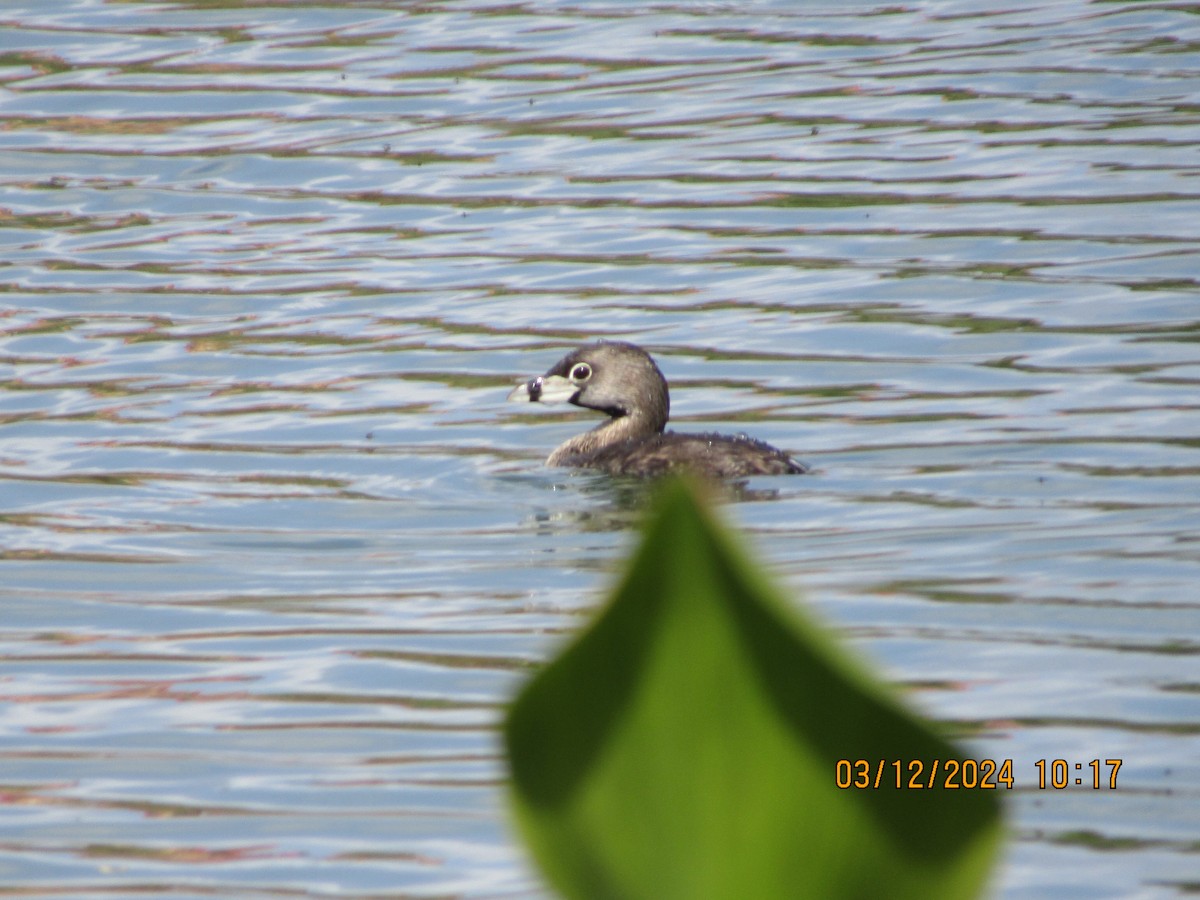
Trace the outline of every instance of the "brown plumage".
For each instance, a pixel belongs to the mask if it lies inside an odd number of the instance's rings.
[[[551,454],[546,465],[600,469],[614,475],[655,476],[679,467],[721,478],[804,473],[807,467],[774,447],[745,435],[683,434],[664,430],[669,416],[669,392],[665,378],[649,354],[631,343],[603,341],[578,348],[545,373],[515,388],[508,400],[547,403],[565,402],[606,413],[610,418],[595,428],[566,441]]]

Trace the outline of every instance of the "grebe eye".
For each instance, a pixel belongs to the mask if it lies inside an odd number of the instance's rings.
[[[578,363],[570,370],[570,378],[572,381],[579,382],[585,381],[591,377],[592,373],[592,369],[587,363]]]

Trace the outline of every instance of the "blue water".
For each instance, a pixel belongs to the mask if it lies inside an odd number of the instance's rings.
[[[534,896],[538,883],[506,825],[495,723],[518,681],[585,621],[633,540],[637,497],[602,476],[542,468],[547,452],[593,418],[503,403],[508,389],[592,337],[621,337],[650,347],[670,381],[676,428],[753,433],[815,465],[805,479],[757,479],[725,510],[782,582],[981,757],[1013,758],[1018,788],[1007,798],[1011,835],[995,897],[1175,897],[1196,889],[1200,840],[1200,254],[1200,22],[1188,6],[1077,2],[809,5],[675,3],[637,12],[614,4],[226,5],[86,1],[7,4],[0,13],[0,885],[27,897]],[[1034,761],[1122,758],[1117,790],[1038,790]]]

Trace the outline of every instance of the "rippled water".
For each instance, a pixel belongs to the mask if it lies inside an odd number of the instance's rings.
[[[587,337],[621,337],[650,346],[673,385],[673,412],[682,429],[747,430],[815,464],[814,477],[760,480],[728,511],[782,578],[983,757],[1014,759],[1010,845],[995,891],[1004,898],[1178,896],[1200,885],[1200,18],[1191,4],[1049,2],[892,4],[666,3],[642,11],[612,2],[302,4],[78,2],[0,6],[0,885],[19,896],[531,896],[538,888],[505,825],[494,723],[513,686],[592,605],[630,541],[638,491],[598,476],[542,469],[541,458],[591,419],[504,405],[506,389]],[[1035,760],[1123,759],[1117,790],[1037,789]]]

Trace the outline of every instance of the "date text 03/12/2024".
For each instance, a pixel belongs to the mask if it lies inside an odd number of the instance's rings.
[[[835,785],[841,789],[877,789],[883,787],[902,789],[1012,789],[1016,782],[1012,760],[972,759],[894,760],[838,759],[835,766]],[[1116,789],[1118,772],[1123,759],[1093,759],[1089,761],[1072,763],[1063,759],[1041,759],[1033,763],[1037,788],[1061,790],[1073,785],[1082,787]]]

